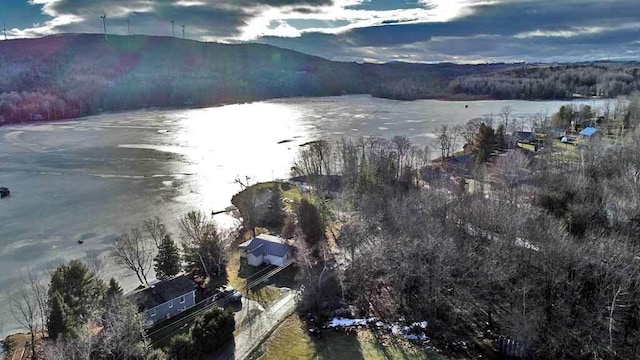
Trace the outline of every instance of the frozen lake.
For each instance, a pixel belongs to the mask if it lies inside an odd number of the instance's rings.
[[[428,100],[405,102],[372,98],[368,96],[347,96],[343,97],[286,99],[192,110],[150,110],[108,114],[61,122],[0,127],[0,186],[10,187],[13,196],[0,200],[0,321],[4,326],[0,331],[2,336],[17,329],[6,298],[20,280],[20,272],[29,267],[43,267],[58,259],[83,258],[88,251],[106,253],[118,234],[138,225],[146,218],[159,216],[173,228],[179,216],[192,209],[208,211],[224,209],[240,187],[232,182],[237,177],[251,176],[256,181],[287,177],[291,164],[299,145],[314,139],[335,139],[342,137],[407,135],[414,143],[425,145],[434,141],[434,132],[440,125],[462,123],[472,118],[499,112],[505,106],[510,106],[517,117],[542,112],[553,113],[567,101],[530,102],[526,101],[499,101],[453,102]],[[111,270],[106,276],[117,276],[127,291],[137,284],[133,278],[122,278],[122,273]],[[601,102],[584,101],[593,107]]]

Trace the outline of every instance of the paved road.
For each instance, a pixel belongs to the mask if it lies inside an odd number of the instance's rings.
[[[208,359],[241,360],[246,360],[251,354],[276,328],[281,322],[294,312],[295,308],[295,292],[292,291],[265,310],[255,312],[250,308],[256,302],[251,302],[243,303],[243,307],[249,307],[243,318],[235,320],[242,321],[241,330],[235,337],[234,346],[230,346],[223,351],[212,355]]]

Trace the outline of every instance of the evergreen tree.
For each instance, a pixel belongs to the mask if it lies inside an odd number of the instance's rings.
[[[163,237],[163,238],[160,244],[158,255],[154,258],[155,264],[154,268],[156,272],[156,277],[159,279],[165,279],[173,276],[179,273],[181,269],[181,259],[179,249],[178,247],[168,234]]]
[[[496,136],[493,128],[482,123],[480,127],[478,132],[474,136],[472,146],[472,151],[477,162],[481,163],[487,161],[496,147]]]
[[[309,245],[315,245],[324,235],[324,231],[325,229],[320,212],[314,204],[305,199],[302,199],[297,210],[298,221],[305,238]]]
[[[73,260],[67,265],[62,265],[57,268],[52,275],[49,290],[49,303],[50,311],[49,318],[62,319],[62,321],[54,320],[53,327],[53,334],[57,337],[60,333],[64,335],[68,334],[68,330],[73,328],[73,324],[86,322],[94,311],[100,308],[103,303],[103,296],[105,292],[105,285],[87,266],[78,260]],[[59,302],[62,304],[55,304]]]
[[[277,182],[273,187],[271,196],[269,200],[267,212],[265,213],[263,221],[264,225],[271,228],[277,228],[282,226],[284,222],[285,215],[282,200],[282,192],[279,184]]]
[[[220,348],[233,339],[233,334],[235,327],[235,322],[233,313],[228,310],[223,310],[219,308],[214,308],[196,319],[191,330],[191,337],[194,345],[201,354],[207,354]]]
[[[71,319],[68,313],[68,309],[60,294],[56,292],[50,300],[50,310],[47,322],[47,330],[50,338],[57,339],[60,334],[69,334],[73,328],[73,324],[71,323]]]
[[[495,132],[495,149],[498,150],[503,150],[505,147],[505,128],[503,124],[500,124],[497,128]]]
[[[564,105],[560,107],[558,112],[553,116],[552,121],[554,126],[564,129],[568,129],[571,125],[571,123],[575,117],[575,112],[573,106],[569,105]]]
[[[197,358],[198,354],[195,350],[195,346],[189,334],[184,334],[177,335],[171,338],[167,354],[168,358],[174,360],[189,360]]]
[[[114,278],[111,278],[105,294],[105,297],[109,300],[111,300],[119,298],[123,295],[123,291],[119,284],[118,283]]]

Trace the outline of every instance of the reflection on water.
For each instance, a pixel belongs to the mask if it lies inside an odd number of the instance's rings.
[[[229,203],[230,195],[238,191],[238,185],[233,183],[234,178],[249,176],[255,181],[287,177],[289,164],[296,151],[294,144],[278,144],[279,141],[297,136],[305,136],[305,129],[299,126],[299,112],[283,104],[263,103],[251,103],[253,104],[233,105],[217,108],[199,110],[191,112],[189,120],[184,122],[176,132],[176,143],[180,144],[188,149],[187,155],[188,171],[197,175],[190,184],[192,191],[198,196],[195,200],[200,208],[208,208],[222,209]]]
[[[0,200],[0,304],[7,304],[7,292],[19,282],[19,271],[29,266],[42,267],[57,259],[83,258],[87,251],[107,252],[117,235],[153,216],[161,216],[174,232],[177,218],[192,208],[207,211],[224,209],[239,188],[233,181],[238,177],[250,176],[256,181],[286,177],[299,145],[314,139],[336,139],[346,134],[350,136],[386,136],[405,135],[420,146],[433,142],[434,132],[442,124],[452,124],[491,113],[497,114],[503,106],[512,106],[514,115],[556,111],[564,102],[487,101],[470,103],[468,109],[460,102],[428,101],[402,102],[359,96],[317,99],[297,98],[202,109],[161,111],[155,110],[108,114],[77,120],[52,123],[0,127],[0,184],[11,189],[12,197]],[[4,334],[17,329],[7,306],[0,306],[0,321],[4,323]],[[127,290],[135,286],[135,280],[111,268],[104,276],[117,276]],[[219,217],[220,221],[230,222],[228,218]]]

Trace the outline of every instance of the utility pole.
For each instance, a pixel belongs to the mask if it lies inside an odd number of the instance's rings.
[[[172,26],[172,32],[174,38],[175,36],[175,30],[174,25],[174,21],[173,19],[170,21]]]
[[[107,34],[106,19],[107,17],[106,12],[103,12],[103,15],[101,17],[103,21],[104,32],[105,40],[107,40]]]
[[[130,19],[127,19],[127,23],[128,33],[129,37],[131,35],[130,24]]]
[[[181,25],[182,29],[183,40],[184,38],[185,40],[185,25]]]

